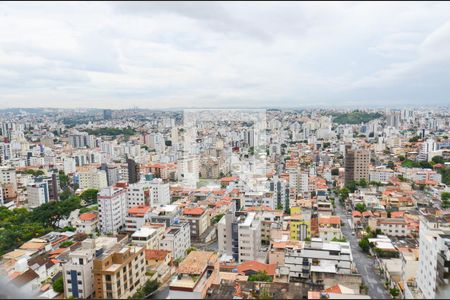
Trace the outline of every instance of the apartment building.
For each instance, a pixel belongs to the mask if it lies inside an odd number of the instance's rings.
[[[76,229],[76,233],[77,232],[88,234],[94,233],[96,231],[98,224],[98,217],[96,213],[92,212],[85,212],[87,213],[80,214],[78,218],[72,222],[72,227],[73,225]]]
[[[403,218],[381,218],[377,220],[377,229],[379,229],[385,234],[389,236],[404,237],[408,235],[409,235],[408,224]]]
[[[256,213],[252,212],[237,212],[235,213],[229,212],[218,222],[218,241],[219,253],[232,257],[237,262],[242,262],[252,260],[257,260],[259,256],[261,247],[261,221],[256,217]]]
[[[132,244],[138,246],[143,247],[146,249],[160,249],[160,244],[164,236],[165,230],[166,228],[164,223],[156,223],[154,224],[148,224],[143,226],[131,235],[131,240]]]
[[[422,298],[431,299],[444,298],[450,298],[450,285],[449,278],[450,274],[449,270],[450,266],[450,215],[446,215],[438,216],[421,212],[420,223],[419,250],[420,248],[418,273],[416,275],[416,283]]]
[[[169,288],[169,299],[205,299],[208,290],[212,284],[219,284],[219,258],[214,252],[200,251],[192,251],[180,264],[177,270],[177,274],[170,283]]]
[[[210,224],[210,217],[207,211],[199,206],[194,208],[185,208],[183,211],[183,215],[179,217],[181,221],[188,222],[190,225],[190,232],[192,240],[199,240],[201,236],[206,230]]]
[[[134,232],[142,227],[146,222],[150,220],[151,212],[150,206],[140,205],[138,206],[130,207],[127,212],[127,214],[125,218],[125,231],[130,232]]]
[[[146,282],[146,275],[145,277],[146,265],[144,251],[144,247],[128,246],[115,247],[96,256],[93,267],[95,295],[96,299],[125,299],[133,296]]]
[[[378,167],[369,171],[369,181],[379,182],[382,183],[388,183],[390,178],[394,176],[400,175],[401,173],[393,171],[392,169],[383,167]]]
[[[151,202],[151,197],[153,194],[150,187],[142,183],[137,183],[133,184],[128,185],[127,194],[128,207],[139,206],[150,205],[152,201]]]
[[[334,274],[352,274],[353,266],[353,260],[350,245],[348,242],[324,242],[319,238],[312,238],[310,242],[303,243],[303,247],[287,248],[285,250],[284,265],[289,268],[289,276],[292,281],[301,281],[306,279],[310,279],[316,282]]]
[[[161,240],[159,249],[163,250],[167,250],[171,252],[174,259],[179,259],[185,257],[187,249],[191,246],[190,227],[189,223],[183,222],[178,224],[174,224],[167,229],[162,240]]]
[[[176,205],[165,205],[155,209],[152,216],[151,217],[151,222],[156,223],[165,223],[167,227],[173,225],[178,217],[179,213],[179,207]]]
[[[28,207],[31,208],[35,208],[40,206],[45,203],[48,203],[50,198],[49,194],[49,190],[47,182],[41,182],[37,183],[32,183],[27,185],[27,189]]]
[[[164,183],[162,179],[156,178],[146,182],[149,186],[151,189],[151,206],[154,207],[158,207],[164,205],[168,205],[171,203],[170,198],[170,194],[169,185],[168,183]]]
[[[3,195],[5,199],[11,199],[16,197],[17,187],[17,181],[16,172],[15,168],[5,167],[0,167],[0,185],[3,186]]]
[[[102,170],[92,169],[87,171],[78,172],[79,178],[79,185],[80,189],[95,189],[100,190],[107,187],[108,185],[106,172]]]
[[[350,147],[346,147],[345,160],[345,184],[349,183],[353,181],[358,181],[362,179],[369,180],[369,175],[370,155],[369,151],[361,149],[355,150],[350,149]]]
[[[341,220],[339,216],[319,216],[318,220],[319,228],[319,237],[325,242],[331,241],[335,238],[340,240],[343,236],[341,230]]]
[[[114,187],[108,187],[101,190],[98,194],[97,198],[98,200],[100,228],[101,232],[106,233],[112,233],[124,229],[125,222],[125,218],[127,213],[127,203],[126,190],[122,188]]]
[[[69,253],[68,261],[64,264],[62,268],[64,287],[64,295],[66,299],[72,297],[76,299],[79,298],[94,298],[94,278],[93,267],[96,256],[111,248],[117,244],[117,238],[100,237],[94,240],[92,239],[87,239],[82,242],[82,246],[78,249]]]
[[[300,240],[302,241],[306,239],[311,237],[311,214],[310,210],[306,209],[302,209],[301,207],[291,207],[291,214],[289,218],[289,231],[291,240]]]

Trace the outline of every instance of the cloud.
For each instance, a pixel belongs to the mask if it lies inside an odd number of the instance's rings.
[[[106,107],[121,108],[136,106],[152,108],[205,106],[272,106],[299,107],[313,104],[334,105],[410,103],[448,103],[448,89],[450,77],[450,5],[444,2],[383,3],[317,3],[265,2],[261,3],[183,2],[74,2],[53,4],[4,2],[0,7],[0,106],[5,107],[19,106]]]

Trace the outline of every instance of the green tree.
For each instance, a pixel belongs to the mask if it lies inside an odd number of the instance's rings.
[[[148,280],[143,287],[138,290],[133,296],[132,299],[143,299],[147,298],[150,294],[157,290],[159,286],[159,283],[156,281],[158,280]]]
[[[442,192],[441,195],[441,208],[444,209],[448,209],[446,208],[450,207],[450,202],[449,204],[450,196],[450,192]]]
[[[364,188],[368,186],[368,184],[365,178],[361,178],[359,182],[358,181],[358,185]]]
[[[419,138],[419,136],[415,136],[411,138],[410,137],[409,142],[413,143],[411,142],[418,142]]]
[[[343,235],[342,238],[333,237],[332,241],[339,242],[347,242],[347,240]]]
[[[66,187],[63,191],[59,196],[60,200],[66,200],[70,198],[71,195],[72,197],[72,192],[69,187]]]
[[[363,237],[359,242],[359,245],[362,250],[366,253],[368,253],[370,249],[370,244],[367,237]]]
[[[189,247],[189,249],[188,247],[186,251],[188,255],[190,253],[192,253],[190,252],[195,251],[198,249],[195,247]]]
[[[84,200],[85,201],[90,204],[97,203],[97,198],[98,190],[96,189],[87,189],[80,194],[80,198]]]
[[[340,198],[344,200],[348,199],[350,191],[347,187],[342,188],[339,192],[339,196],[342,197]]]
[[[388,161],[387,166],[388,168],[393,169],[394,169],[395,166],[393,161]]]
[[[64,277],[60,276],[53,282],[52,286],[54,291],[59,293],[63,293],[64,291],[63,278]]]
[[[258,299],[265,300],[269,300],[273,299],[273,297],[270,293],[266,288],[263,288],[257,296],[256,298]]]
[[[61,248],[65,248],[69,247],[75,243],[71,241],[65,241],[63,242],[58,246]]]
[[[395,298],[399,296],[400,292],[397,288],[390,288],[390,290],[389,291],[392,297]]]
[[[257,273],[253,274],[248,277],[248,281],[269,282],[272,282],[273,278],[272,277],[268,275],[266,271],[258,271]]]
[[[441,164],[444,164],[445,162],[444,158],[441,156],[434,156],[432,159],[433,162]]]
[[[224,215],[225,214],[219,214],[215,216],[214,216],[212,220],[212,223],[215,224],[219,222],[222,218]]]
[[[363,213],[367,209],[365,204],[363,203],[358,203],[357,205],[356,203],[355,209],[360,212]]]

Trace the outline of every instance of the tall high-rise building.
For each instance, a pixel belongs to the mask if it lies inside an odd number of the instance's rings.
[[[125,299],[130,298],[146,283],[146,265],[144,251],[144,247],[128,246],[121,246],[118,244],[109,250],[102,253],[97,254],[93,264],[94,283],[95,293],[94,299]]]
[[[136,163],[133,159],[127,158],[128,174],[128,183],[132,184],[140,181],[140,169],[139,164]]]
[[[100,190],[108,186],[107,177],[107,176],[106,172],[102,170],[92,169],[91,170],[83,172],[79,172],[79,187],[82,189],[96,189]]]
[[[120,188],[107,187],[101,190],[98,194],[99,215],[100,227],[101,232],[106,233],[113,233],[123,229],[125,224],[125,218],[127,214],[127,196],[126,189]]]
[[[416,283],[424,299],[448,299],[450,296],[450,284],[449,280],[450,272],[450,215],[439,216],[426,214],[422,212],[420,219],[419,242],[419,251],[420,249],[418,271],[416,275]]]
[[[235,261],[239,263],[246,261],[256,260],[258,258],[261,246],[261,224],[260,220],[256,218],[256,214],[253,212],[246,213],[229,211],[218,223],[218,249],[220,254],[225,254],[234,258]]]
[[[69,141],[70,145],[74,148],[80,148],[89,147],[91,148],[95,146],[93,136],[92,136],[85,132],[80,132],[80,133],[69,135]]]
[[[111,120],[112,118],[112,110],[108,109],[104,109],[103,112],[103,116],[104,120]]]
[[[37,183],[32,183],[27,186],[28,205],[30,208],[34,208],[38,207],[43,204],[49,202],[49,188],[47,182],[39,182]]]
[[[361,149],[355,150],[350,149],[349,144],[346,148],[345,159],[345,183],[347,184],[353,181],[358,181],[364,178],[367,182],[369,179],[369,174],[370,154],[368,150]]]

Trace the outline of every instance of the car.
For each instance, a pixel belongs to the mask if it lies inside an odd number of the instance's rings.
[[[355,231],[352,231],[352,233],[350,233],[354,236],[355,235]]]

